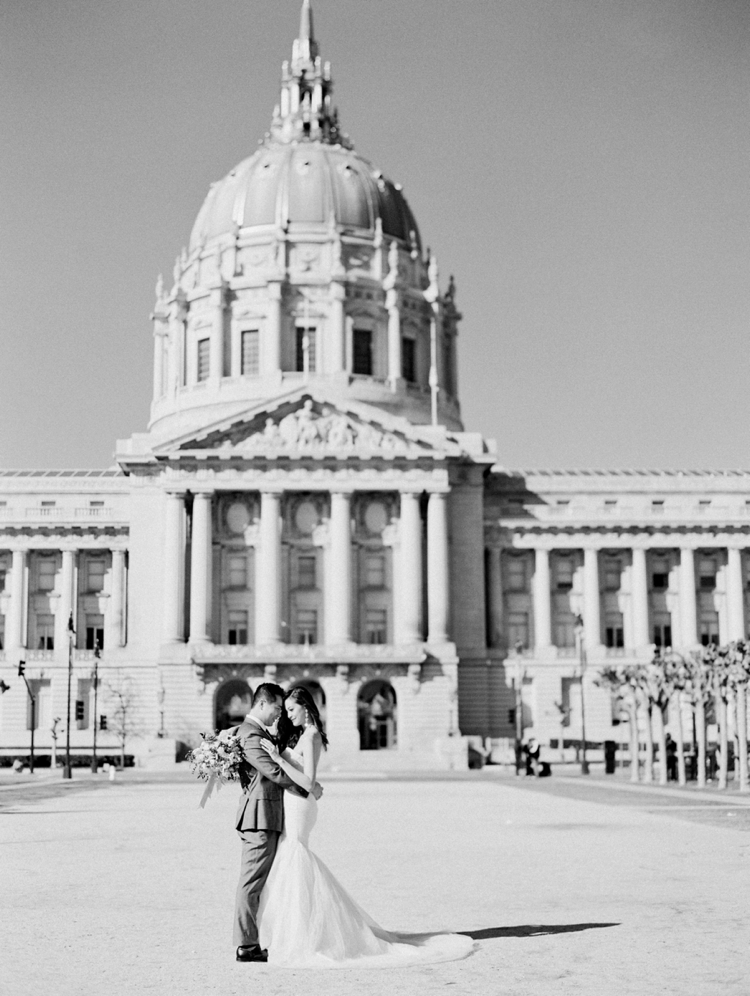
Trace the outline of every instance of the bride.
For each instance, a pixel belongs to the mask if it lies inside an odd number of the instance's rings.
[[[309,837],[317,818],[317,801],[310,795],[304,798],[291,792],[284,792],[284,828],[270,873],[260,899],[258,922],[261,947],[268,949],[268,963],[292,967],[387,967],[453,960],[465,957],[474,949],[472,939],[460,934],[398,934],[384,930],[351,898],[325,865],[308,847]],[[285,712],[292,734],[281,738],[290,745],[281,752],[268,740],[261,745],[296,784],[308,791],[315,782],[321,752],[328,744],[317,707],[307,689],[297,686],[285,697]]]

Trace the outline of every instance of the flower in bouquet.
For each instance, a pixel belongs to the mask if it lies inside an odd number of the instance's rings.
[[[202,734],[200,744],[188,754],[187,759],[198,778],[208,783],[200,804],[201,809],[214,790],[229,782],[239,780],[244,787],[246,783],[246,770],[247,762],[235,729],[215,734]]]

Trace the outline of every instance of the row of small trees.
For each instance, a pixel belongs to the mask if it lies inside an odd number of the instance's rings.
[[[718,788],[727,788],[728,773],[730,725],[735,733],[735,756],[738,762],[740,791],[748,791],[747,703],[750,680],[750,643],[735,642],[722,647],[708,646],[683,654],[668,649],[657,653],[651,662],[644,664],[609,666],[599,672],[596,683],[614,693],[621,702],[628,716],[630,748],[631,781],[640,780],[640,756],[639,715],[646,740],[646,756],[643,768],[643,781],[654,781],[654,745],[658,744],[658,781],[664,785],[668,779],[666,729],[667,710],[673,708],[678,783],[686,784],[684,715],[689,709],[693,720],[689,738],[692,743],[694,728],[698,786],[706,784],[708,716],[712,713],[718,726]]]

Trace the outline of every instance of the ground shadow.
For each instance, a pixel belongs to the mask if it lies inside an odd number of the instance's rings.
[[[580,923],[578,924],[539,925],[524,925],[490,928],[481,929],[472,931],[462,931],[461,933],[475,940],[481,940],[505,937],[525,937],[584,931],[584,930],[605,928],[619,926],[619,923]]]

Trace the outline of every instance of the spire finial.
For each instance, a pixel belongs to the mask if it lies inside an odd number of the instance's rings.
[[[313,22],[313,17],[310,0],[303,0],[300,18],[300,23],[299,40],[305,40],[314,41]]]
[[[299,36],[294,39],[291,62],[282,64],[282,90],[278,113],[274,112],[269,138],[281,142],[304,141],[315,141],[351,147],[348,137],[340,131],[336,113],[331,101],[333,85],[329,63],[323,64],[319,52],[319,46],[314,36],[311,0],[303,0],[300,16]]]

